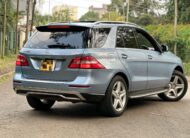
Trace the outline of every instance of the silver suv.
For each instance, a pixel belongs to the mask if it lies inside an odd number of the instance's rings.
[[[37,30],[21,50],[16,62],[16,69],[13,82],[14,88],[17,94],[21,94],[25,95],[30,106],[35,109],[41,110],[48,109],[57,101],[85,102],[98,104],[101,110],[105,115],[112,116],[118,116],[123,113],[129,99],[142,97],[152,95],[157,95],[164,100],[169,101],[179,101],[186,93],[188,85],[187,81],[184,75],[183,66],[180,58],[168,51],[168,47],[160,44],[154,39],[142,28],[132,23],[114,22],[72,22],[70,23],[50,23],[49,25],[36,27]]]

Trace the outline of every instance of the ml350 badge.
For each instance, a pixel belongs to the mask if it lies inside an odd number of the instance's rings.
[[[40,70],[43,71],[54,71],[55,67],[55,60],[47,59],[45,59],[41,61],[41,65]]]

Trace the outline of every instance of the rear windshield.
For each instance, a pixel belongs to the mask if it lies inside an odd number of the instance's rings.
[[[36,48],[46,48],[44,49],[51,48],[59,48],[74,49],[78,49],[87,47],[88,35],[88,29],[84,30],[78,31],[71,31],[53,32],[39,32],[41,31],[36,32],[28,42],[29,43],[25,46],[27,47]]]
[[[59,30],[60,31],[52,30],[45,30],[47,31],[41,30],[36,32],[27,43],[25,46],[26,47],[41,49],[46,49],[51,48],[56,49],[54,48],[67,49],[74,49],[89,48],[93,48],[102,47],[106,40],[110,31],[110,27],[108,30],[108,28],[102,29],[104,28],[99,29],[95,28],[97,29],[82,28],[84,29],[79,29],[75,30],[71,29]]]

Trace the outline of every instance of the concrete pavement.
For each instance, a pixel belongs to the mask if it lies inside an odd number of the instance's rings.
[[[9,80],[0,85],[0,137],[16,137],[22,138],[29,137],[33,138],[48,137],[75,137],[84,138],[103,137],[108,138],[112,137],[135,138],[155,138],[159,137],[168,138],[190,138],[190,88],[184,99],[178,102],[164,102],[156,96],[143,98],[130,101],[127,108],[125,112],[121,117],[113,118],[104,117],[99,114],[95,105],[85,104],[82,103],[76,104],[61,102],[63,103],[56,103],[50,111],[36,111],[30,108],[27,104],[25,97],[23,96],[16,95],[12,89],[12,82],[13,81]]]

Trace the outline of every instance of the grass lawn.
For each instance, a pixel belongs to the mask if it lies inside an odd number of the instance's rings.
[[[0,75],[2,75],[9,72],[14,71],[16,58],[16,55],[12,55],[8,57],[4,57],[4,59],[0,59]]]

